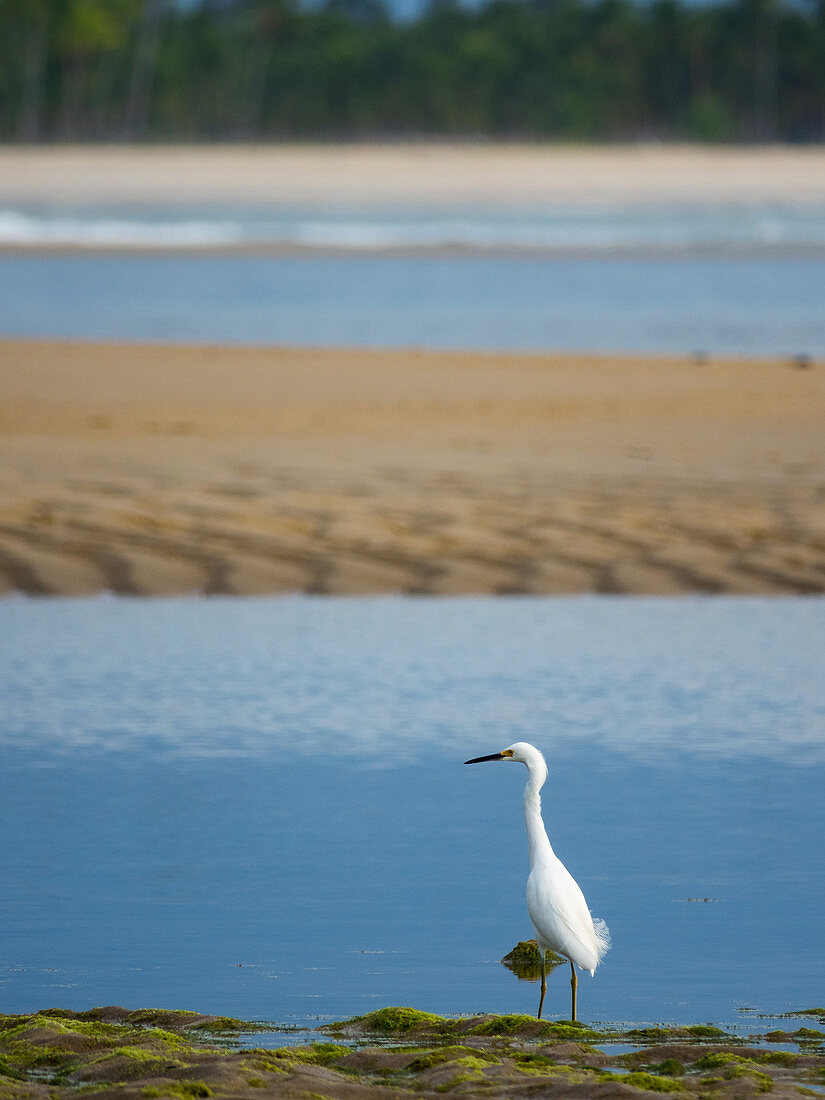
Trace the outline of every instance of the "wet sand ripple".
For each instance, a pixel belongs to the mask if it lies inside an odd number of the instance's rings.
[[[0,591],[73,595],[104,591],[126,595],[311,593],[347,594],[788,593],[825,592],[825,368],[800,371],[779,361],[696,363],[670,358],[504,355],[6,342],[0,372],[5,398],[0,429]]]

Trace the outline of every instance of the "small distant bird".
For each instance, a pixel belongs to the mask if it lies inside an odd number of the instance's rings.
[[[527,909],[535,931],[541,959],[541,993],[537,1017],[541,1019],[546,990],[546,952],[551,949],[569,960],[571,968],[572,1020],[577,1020],[577,986],[576,965],[592,974],[610,946],[609,930],[603,921],[592,917],[580,887],[553,851],[541,815],[540,791],[547,777],[547,767],[542,753],[529,743],[518,742],[500,752],[468,760],[466,764],[502,760],[511,760],[525,764],[529,773],[524,795],[524,807],[531,869],[527,882]]]

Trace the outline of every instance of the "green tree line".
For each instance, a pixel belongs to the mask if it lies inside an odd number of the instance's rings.
[[[328,0],[311,8],[295,0],[212,0],[187,7],[165,0],[0,0],[0,141],[341,139],[435,135],[458,137],[779,141],[825,140],[825,0],[716,0],[700,5],[671,0],[487,0],[476,8],[435,0],[413,20],[396,19],[380,0]]]

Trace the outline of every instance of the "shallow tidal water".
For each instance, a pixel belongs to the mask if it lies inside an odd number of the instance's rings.
[[[105,597],[90,600],[0,600],[0,877],[0,1001],[4,1012],[111,1004],[188,1008],[303,1027],[397,1003],[441,1013],[535,1012],[538,988],[519,981],[497,960],[531,932],[524,901],[527,856],[521,808],[524,768],[506,763],[463,768],[462,761],[524,739],[539,745],[551,766],[543,808],[552,842],[611,931],[614,945],[594,979],[581,975],[579,1016],[600,1023],[708,1022],[746,1028],[759,1016],[808,1008],[825,1002],[825,799],[825,601],[818,599],[637,598],[351,599],[316,598],[133,600]],[[563,969],[550,977],[548,1015],[569,1015],[569,976]]]
[[[274,257],[142,255],[0,256],[0,333],[3,337],[187,341],[230,343],[539,351],[622,352],[774,356],[825,355],[825,261],[821,254],[740,255],[735,250],[717,255],[628,257],[576,255],[544,258],[501,256],[390,256]]]

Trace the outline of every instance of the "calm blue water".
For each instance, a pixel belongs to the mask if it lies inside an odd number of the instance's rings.
[[[0,334],[9,336],[411,347],[668,352],[681,353],[703,350],[722,354],[825,355],[825,259],[749,257],[616,258],[400,257],[311,257],[41,256],[17,257],[0,255]]]
[[[460,762],[524,738],[542,747],[551,767],[543,805],[552,841],[613,933],[614,947],[595,976],[579,983],[582,1018],[607,1022],[694,1021],[741,1022],[740,1008],[781,1013],[825,1001],[825,807],[825,602],[818,599],[336,599],[293,597],[244,600],[0,600],[0,878],[0,1003],[3,1011],[113,1003],[181,1007],[301,1024],[400,1003],[440,1012],[535,1011],[538,990],[515,979],[497,960],[530,930],[524,900],[527,860],[521,813],[522,767],[507,763],[464,768]],[[557,975],[548,992],[551,1015],[567,1015],[568,978]]]
[[[0,246],[56,248],[56,255],[0,255],[0,335],[14,336],[454,348],[619,351],[777,355],[825,354],[825,206],[821,203],[708,204],[589,202],[470,206],[390,204],[260,205],[179,203],[164,205],[58,205],[0,209]],[[214,246],[333,250],[287,256],[207,255]],[[60,255],[59,249],[76,245],[94,250],[83,256]],[[110,252],[122,247],[148,250],[127,257]],[[386,250],[413,250],[413,255],[387,255]]]

